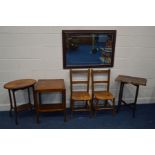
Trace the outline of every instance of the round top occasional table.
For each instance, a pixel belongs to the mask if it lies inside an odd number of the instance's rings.
[[[19,111],[28,110],[28,109],[32,109],[32,107],[30,95],[30,88],[32,88],[33,96],[34,98],[34,86],[36,82],[36,80],[32,79],[18,79],[20,80],[11,81],[5,84],[4,87],[6,89],[8,89],[10,102],[10,116],[12,116],[12,109],[14,109],[15,113],[15,121],[17,125],[18,123],[18,118],[17,116]],[[29,102],[25,104],[22,104],[17,106],[16,101],[16,99],[15,92],[19,90],[23,90],[26,89],[28,90],[28,98]]]
[[[4,88],[9,89],[24,89],[28,87],[30,87],[36,83],[36,80],[32,79],[20,79],[22,80],[17,80],[9,82],[4,85]]]

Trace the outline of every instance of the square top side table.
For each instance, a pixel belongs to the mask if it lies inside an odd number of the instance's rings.
[[[35,97],[36,113],[37,123],[39,123],[39,113],[42,112],[47,112],[60,111],[64,111],[64,121],[66,121],[66,91],[65,86],[64,79],[39,79],[37,83],[35,89]],[[61,97],[62,102],[60,103],[55,103],[49,104],[51,103],[46,104],[42,104],[41,101],[41,94],[44,93],[56,93],[54,92],[62,94],[62,99]]]

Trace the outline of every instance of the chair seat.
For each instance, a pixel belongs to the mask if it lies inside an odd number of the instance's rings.
[[[75,91],[77,92],[72,92],[72,100],[76,100],[83,101],[91,100],[91,97],[89,93],[88,92],[80,91]]]
[[[107,91],[98,91],[94,93],[94,97],[99,100],[110,100],[114,99],[113,95],[109,92]]]

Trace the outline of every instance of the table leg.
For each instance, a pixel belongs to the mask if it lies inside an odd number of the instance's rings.
[[[36,111],[37,123],[38,125],[40,123],[39,118],[39,111],[37,109]]]
[[[136,85],[136,90],[135,99],[133,105],[133,114],[132,112],[133,119],[135,117],[135,113],[137,100],[139,89],[139,85]]]
[[[12,102],[11,90],[8,90],[9,94],[10,104],[10,110],[9,115],[12,116],[13,103]]]
[[[113,104],[112,107],[113,107],[112,111],[113,117],[115,114],[115,98],[113,98],[112,103]]]
[[[41,95],[42,97],[41,93],[37,93],[39,94],[39,104],[42,104],[42,98]]]
[[[123,93],[124,83],[125,82],[121,82],[120,86],[119,95],[118,103],[117,112],[119,111],[121,105]]]
[[[38,103],[39,105],[38,100],[38,95],[37,97],[38,93],[36,91],[34,94],[35,99],[34,97],[34,100],[35,104],[36,116],[36,120],[37,124],[41,123],[39,121],[39,107]]]
[[[34,109],[36,107],[35,102],[35,95],[34,84],[32,87],[33,98],[34,102]]]
[[[18,117],[17,108],[15,95],[15,90],[12,91],[13,95],[14,104],[15,114],[15,120],[17,126],[18,123]]]
[[[62,102],[64,105],[64,122],[68,121],[67,120],[66,107],[66,92],[65,89],[62,93]]]
[[[30,104],[31,108],[32,111],[32,107],[30,95],[30,88],[27,88],[28,92],[28,103]]]

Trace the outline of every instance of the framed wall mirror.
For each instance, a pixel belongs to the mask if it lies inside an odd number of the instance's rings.
[[[113,67],[114,61],[115,46],[116,36],[116,30],[62,30],[63,53],[63,67],[64,69],[77,68],[93,68],[102,67],[104,68],[109,67]]]

